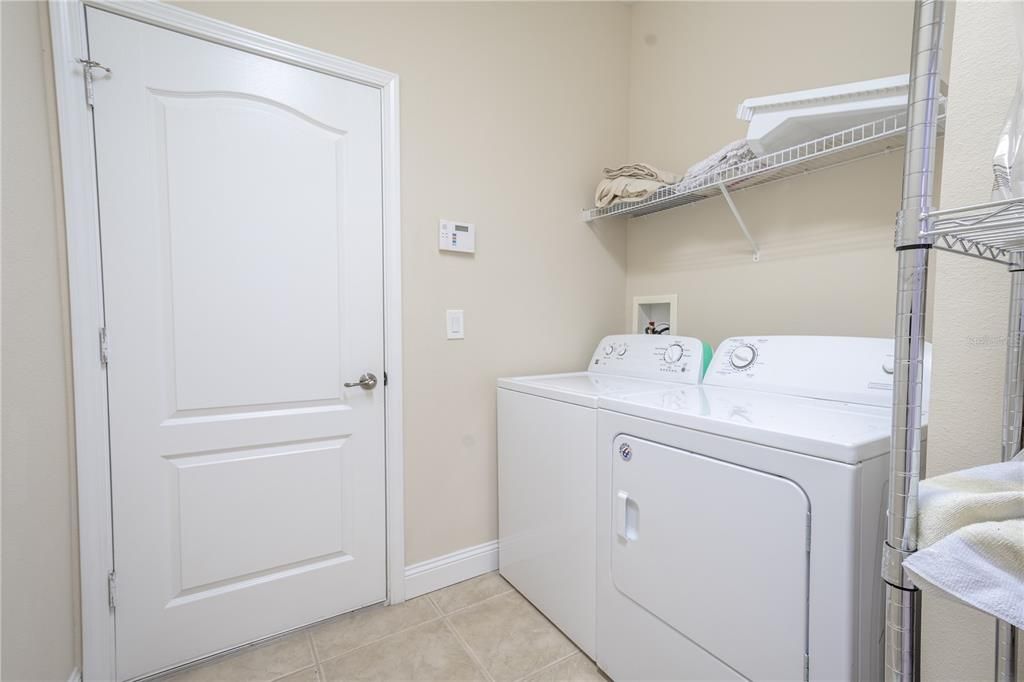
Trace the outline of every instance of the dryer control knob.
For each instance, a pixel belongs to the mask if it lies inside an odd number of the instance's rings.
[[[611,356],[615,350],[615,347],[611,344],[607,344],[604,348],[603,352],[605,356]]]
[[[628,350],[628,346],[624,343],[618,350],[617,355],[621,357],[621,356],[625,356]]]
[[[734,349],[730,354],[729,359],[730,364],[736,369],[746,369],[753,365],[757,355],[756,348],[748,344],[743,344]]]
[[[683,357],[683,347],[679,344],[671,344],[666,350],[664,354],[664,361],[672,363],[677,362]]]

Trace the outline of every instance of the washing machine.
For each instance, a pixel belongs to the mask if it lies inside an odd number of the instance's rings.
[[[597,402],[599,397],[698,383],[711,357],[710,347],[693,338],[662,335],[622,335],[603,338],[584,372],[499,379],[497,388],[499,519],[499,568],[502,575],[592,659],[595,655],[595,631]]]
[[[603,397],[598,402],[598,567],[597,664],[614,680],[882,680],[883,594],[880,569],[888,475],[893,374],[892,339],[764,336],[727,339],[718,347],[702,385]],[[930,367],[930,348],[925,354],[926,372]]]

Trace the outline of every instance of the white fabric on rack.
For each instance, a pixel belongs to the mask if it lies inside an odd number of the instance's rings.
[[[1024,627],[1024,463],[1018,455],[1013,461],[976,467],[921,481],[919,488],[919,549],[902,563],[920,589],[953,598],[1020,627]]]
[[[746,139],[741,139],[730,143],[701,161],[693,165],[687,170],[684,181],[711,172],[724,169],[757,158]]]

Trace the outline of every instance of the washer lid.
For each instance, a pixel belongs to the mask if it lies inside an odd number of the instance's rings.
[[[565,402],[596,408],[599,396],[616,395],[664,390],[677,384],[672,383],[590,372],[570,373],[497,379],[498,387]]]
[[[731,388],[686,386],[674,389],[626,395],[620,394],[599,398],[600,408],[723,436],[849,464],[855,464],[890,452],[891,412],[889,408]]]

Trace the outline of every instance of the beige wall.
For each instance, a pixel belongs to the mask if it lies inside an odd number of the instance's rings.
[[[3,2],[2,7],[2,331],[2,438],[3,460],[2,499],[2,680],[67,680],[77,662],[77,561],[73,556],[73,488],[67,370],[68,356],[65,268],[63,260],[61,216],[54,183],[52,108],[45,85],[51,60],[36,4]]]
[[[701,337],[714,345],[727,336],[757,333],[825,334],[891,336],[894,310],[892,229],[899,202],[900,153],[733,194],[734,200],[763,252],[757,264],[722,198],[631,221],[628,228],[627,319],[632,321],[632,296],[679,293],[678,321],[681,333]],[[634,4],[631,41],[629,158],[648,161],[662,168],[680,171],[746,133],[746,124],[736,119],[737,105],[746,98],[907,72],[913,8],[910,2],[694,2]]]
[[[620,326],[625,252],[622,225],[585,226],[576,217],[591,198],[594,170],[608,159],[625,156],[626,127],[627,41],[628,6],[616,3],[453,3],[228,3],[192,3],[186,7],[242,26],[399,73],[401,80],[404,351],[405,375],[406,559],[411,564],[496,538],[495,377],[582,367],[600,335]],[[437,221],[443,217],[477,224],[477,254],[473,257],[437,253]],[[465,309],[466,341],[445,341],[445,308]]]
[[[930,476],[995,461],[1000,458],[1002,391],[1010,277],[1004,267],[939,252],[934,258],[935,281],[932,311],[934,358],[927,469]],[[988,201],[992,180],[990,168],[996,139],[1004,123],[1020,69],[1012,8],[1009,3],[963,2],[957,3],[949,86],[949,103],[942,187],[942,208]],[[923,672],[928,680],[973,680],[992,679],[994,620],[970,609],[941,600],[924,599]]]

